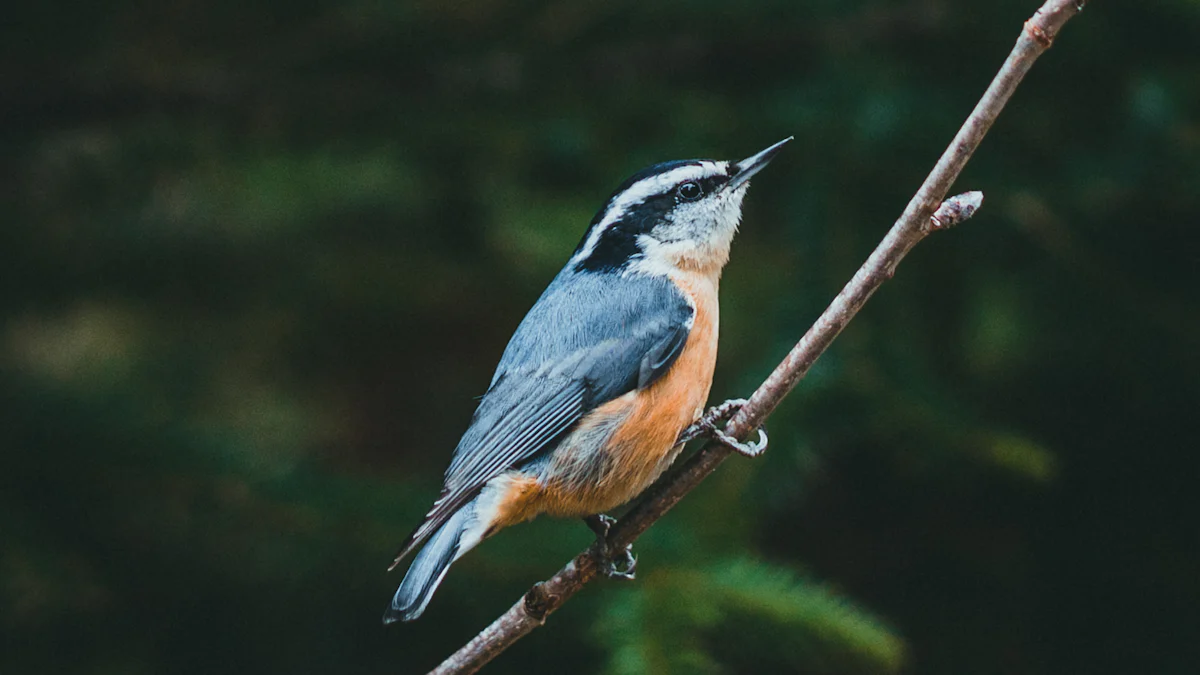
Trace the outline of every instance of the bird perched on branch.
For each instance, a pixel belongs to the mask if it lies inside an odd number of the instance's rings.
[[[749,179],[768,164],[790,137],[742,161],[686,160],[657,164],[633,175],[618,188],[597,213],[577,249],[515,331],[446,472],[443,491],[430,512],[410,536],[389,569],[395,568],[410,552],[420,549],[385,613],[384,623],[417,619],[454,561],[501,529],[544,513],[562,517],[583,517],[597,534],[606,574],[632,579],[635,562],[629,550],[609,551],[605,540],[611,519],[601,514],[636,497],[670,465],[687,439],[707,433],[747,454],[757,454],[765,444],[740,444],[714,426],[736,409],[739,402],[728,402],[703,415],[716,361],[718,326],[718,282],[739,223]]]

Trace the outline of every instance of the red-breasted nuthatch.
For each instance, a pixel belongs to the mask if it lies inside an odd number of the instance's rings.
[[[515,331],[447,471],[441,496],[401,549],[390,570],[409,553],[420,548],[383,618],[385,623],[417,619],[454,561],[500,529],[545,513],[562,517],[584,517],[602,538],[610,520],[600,514],[635,498],[669,466],[682,447],[681,434],[702,416],[714,373],[718,331],[718,282],[736,232],[749,179],[766,165],[790,138],[739,162],[690,160],[661,163],[633,175],[620,186],[597,213],[577,249]],[[631,576],[633,560],[627,550],[624,573],[609,564],[609,574]]]

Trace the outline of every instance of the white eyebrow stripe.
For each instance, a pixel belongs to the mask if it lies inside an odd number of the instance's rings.
[[[570,264],[575,264],[588,258],[593,252],[603,234],[612,224],[621,219],[630,208],[642,203],[648,198],[661,194],[678,183],[688,180],[695,180],[725,172],[724,162],[701,161],[697,164],[684,165],[663,173],[649,176],[635,183],[614,198],[608,206],[603,218],[592,230],[585,244],[575,256],[570,260]]]

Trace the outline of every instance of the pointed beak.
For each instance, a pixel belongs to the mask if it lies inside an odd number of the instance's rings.
[[[733,165],[731,169],[736,168],[736,172],[726,185],[726,189],[731,190],[735,189],[743,184],[768,164],[771,160],[787,143],[795,137],[789,137]]]

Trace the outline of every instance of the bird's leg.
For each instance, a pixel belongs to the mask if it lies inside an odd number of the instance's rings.
[[[616,521],[611,517],[604,514],[594,514],[583,518],[584,522],[596,535],[599,541],[606,541],[608,532]]]
[[[759,440],[750,443],[742,442],[723,431],[717,424],[729,419],[747,403],[747,399],[730,399],[708,410],[694,423],[683,431],[678,438],[677,444],[684,443],[702,436],[707,436],[743,455],[751,458],[759,456],[767,447],[769,441],[764,428],[758,428]]]
[[[593,547],[599,564],[600,571],[610,578],[629,581],[635,579],[636,558],[631,551],[632,544],[624,546],[623,551],[614,552],[608,542],[607,536],[611,527],[616,521],[612,518],[602,513],[584,517],[584,521],[596,535],[596,542]]]

